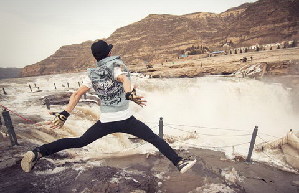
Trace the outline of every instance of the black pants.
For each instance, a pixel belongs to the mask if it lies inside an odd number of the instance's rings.
[[[87,130],[81,137],[77,138],[66,138],[60,139],[51,143],[42,145],[39,149],[41,154],[44,156],[50,155],[65,149],[74,148],[80,148],[87,145],[100,138],[109,134],[119,132],[124,133],[131,134],[148,142],[152,144],[165,156],[175,165],[176,165],[181,158],[166,142],[157,135],[146,125],[142,122],[138,120],[133,116],[126,120],[106,123],[102,123],[99,121]]]

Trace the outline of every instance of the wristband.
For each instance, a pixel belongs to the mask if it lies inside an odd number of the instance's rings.
[[[127,92],[125,95],[126,100],[132,100],[133,96],[132,97],[132,92]]]
[[[59,113],[58,118],[63,121],[66,121],[67,119],[70,115],[67,111],[63,110],[65,111],[61,111],[63,112]],[[61,115],[62,115],[62,116],[61,117]]]

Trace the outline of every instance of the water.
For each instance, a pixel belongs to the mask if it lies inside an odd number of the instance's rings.
[[[160,117],[163,117],[164,125],[164,134],[173,141],[172,146],[176,148],[199,147],[224,151],[229,158],[234,154],[247,155],[249,144],[254,127],[259,126],[257,143],[270,140],[285,136],[290,129],[299,130],[298,109],[295,109],[293,95],[294,89],[290,89],[281,84],[248,79],[216,77],[210,77],[178,79],[151,79],[134,77],[133,84],[137,85],[137,94],[145,97],[148,102],[146,107],[142,108],[134,104],[130,106],[136,117],[150,126],[154,132],[158,134],[158,124]],[[66,74],[14,79],[0,81],[0,87],[4,87],[8,95],[1,98],[1,104],[20,114],[24,117],[31,117],[38,116],[43,120],[51,120],[48,110],[41,103],[41,98],[47,95],[65,91],[75,91],[78,87],[78,83],[83,80],[85,73]],[[107,136],[85,147],[81,153],[82,157],[88,158],[108,155],[140,153],[145,153],[157,150],[149,144],[134,144],[129,140],[127,135],[116,135]],[[95,122],[100,113],[96,104],[81,104],[66,123],[65,128],[59,131],[55,131],[58,137],[72,136],[80,136]],[[268,161],[272,160],[264,154],[254,153],[253,159]],[[42,92],[30,92],[29,83],[33,88],[35,83]],[[277,153],[276,157],[279,162],[283,162],[282,156]],[[54,110],[61,111],[63,106],[53,106]],[[70,83],[70,89],[67,88],[67,83]],[[57,90],[53,89],[55,83]],[[19,123],[21,127],[25,124]],[[55,139],[44,139],[50,141]],[[42,137],[47,138],[48,134]]]

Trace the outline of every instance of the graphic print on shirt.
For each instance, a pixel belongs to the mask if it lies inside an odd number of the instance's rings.
[[[93,77],[92,84],[94,89],[97,93],[101,101],[102,106],[103,105],[112,105],[119,104],[121,101],[121,96],[124,92],[123,88],[121,83],[115,81],[111,70],[107,67],[103,66],[103,67],[97,69],[91,72],[92,73],[94,78]]]

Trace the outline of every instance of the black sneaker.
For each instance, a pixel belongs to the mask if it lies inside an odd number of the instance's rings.
[[[188,170],[196,163],[196,159],[185,158],[181,160],[180,160],[176,166],[181,173],[185,173]]]
[[[42,156],[41,155],[37,150],[38,149],[34,149],[34,150],[26,152],[24,155],[22,160],[21,161],[21,166],[23,170],[23,171],[28,172],[30,172],[31,171],[33,167],[36,163]]]

